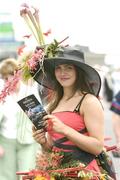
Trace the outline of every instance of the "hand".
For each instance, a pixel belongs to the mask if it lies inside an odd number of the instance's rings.
[[[49,125],[50,124],[51,124],[52,128],[51,126],[51,130],[52,130],[58,133],[64,134],[65,128],[68,126],[66,125],[57,118],[56,116],[52,115],[45,115],[43,119],[46,120],[47,120],[46,123],[48,121],[48,127]],[[51,122],[49,123],[49,120]]]
[[[118,143],[117,146],[117,150],[120,151],[120,143]]]
[[[42,145],[46,143],[47,139],[46,138],[44,129],[37,130],[34,125],[32,128],[33,133],[33,137],[35,140],[37,142]]]
[[[4,154],[4,150],[0,145],[0,156],[1,158]]]

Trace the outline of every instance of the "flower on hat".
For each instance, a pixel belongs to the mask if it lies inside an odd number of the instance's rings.
[[[45,57],[49,58],[54,57],[56,56],[58,51],[61,46],[61,44],[69,37],[67,37],[63,40],[59,42],[58,41],[54,39],[52,43],[48,44],[45,44],[44,36],[48,36],[51,32],[50,28],[47,32],[43,33],[42,30],[39,17],[39,10],[36,8],[32,6],[33,7],[29,7],[29,5],[25,3],[21,5],[20,14],[22,18],[23,18],[30,30],[32,34],[36,40],[38,45],[37,46],[34,51],[29,51],[29,53],[24,53],[24,49],[26,48],[26,45],[24,45],[18,49],[18,54],[20,57],[20,62],[18,66],[18,70],[15,73],[14,77],[6,82],[4,87],[2,91],[0,93],[0,102],[4,102],[5,99],[7,95],[9,95],[15,91],[17,83],[21,80],[26,81],[27,81],[31,78],[35,78],[34,77],[40,70],[44,73],[44,71],[43,62]],[[25,35],[24,38],[29,38],[31,37],[31,33],[30,35]],[[33,77],[32,75],[33,72],[36,72]]]
[[[39,16],[39,11],[38,9],[33,7],[34,6],[30,7],[29,6],[29,5],[25,3],[21,5],[20,15],[22,16],[30,29],[33,34],[39,45],[43,45],[45,44],[43,35],[42,30],[40,25]]]

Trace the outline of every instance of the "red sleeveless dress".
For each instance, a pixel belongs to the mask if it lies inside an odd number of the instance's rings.
[[[80,107],[84,98],[87,94],[87,92],[82,98],[74,110],[75,111],[66,111],[51,113],[54,115],[62,121],[63,123],[79,132],[81,131],[82,134],[82,131],[80,130],[86,129],[85,122],[84,124],[84,119],[79,113]],[[100,170],[98,165],[95,159],[93,157],[93,160],[87,165],[87,169],[94,171],[92,172],[100,173]],[[49,132],[54,142],[62,138],[63,138],[65,137],[61,134],[56,133],[53,131],[51,131]],[[71,141],[68,140],[63,143],[65,145],[72,145],[76,146]],[[89,136],[89,134],[86,130],[84,133],[84,135]],[[71,151],[69,150],[63,149],[65,150],[63,151]],[[94,178],[94,180],[98,179],[99,178]]]
[[[76,130],[76,131],[80,131],[80,130],[85,128],[85,125],[84,120],[82,116],[75,112],[69,111],[66,111],[62,112],[57,112],[52,114],[54,115],[58,118],[65,124]],[[95,159],[89,163],[87,167],[87,169],[92,170],[96,172],[100,173],[100,170],[98,165]],[[63,135],[56,133],[52,131],[50,133],[51,138],[52,136],[53,141],[55,141],[59,139],[64,137]],[[67,142],[63,142],[65,143],[63,144],[72,145],[74,144],[70,141],[66,141]],[[84,133],[84,135],[89,136],[89,134],[88,133]],[[66,149],[65,151],[67,151]]]

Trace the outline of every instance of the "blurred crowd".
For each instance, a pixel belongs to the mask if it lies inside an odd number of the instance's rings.
[[[106,106],[107,104],[107,108],[108,112],[111,112],[112,125],[112,129],[114,134],[117,147],[118,150],[112,151],[113,156],[119,158],[120,156],[120,121],[120,68],[119,66],[116,68],[112,66],[103,66],[95,65],[95,67],[98,71],[101,77],[102,87],[100,93],[100,98],[102,103],[103,101],[103,107],[105,102]]]
[[[109,69],[106,73],[104,77],[103,86],[103,96],[106,101],[107,103],[108,101],[108,107],[109,109],[112,113],[112,124],[113,130],[115,137],[117,147],[120,148],[120,67],[114,69],[113,68]],[[120,152],[119,150],[117,151],[112,151],[113,156],[116,157],[120,157]]]
[[[39,93],[39,91],[37,83],[36,83],[31,80],[30,80],[26,83],[25,83],[21,81],[17,84],[17,87],[14,93],[6,97],[5,102],[1,102],[0,105],[0,179],[3,180],[15,180],[19,177],[16,177],[16,172],[19,171],[28,171],[35,168],[35,161],[36,153],[40,147],[34,140],[32,136],[32,123],[21,109],[18,104],[17,101],[29,95],[34,93],[34,94],[40,102],[41,101]],[[18,61],[12,58],[8,58],[3,60],[0,64],[0,89],[2,90],[6,81],[14,76],[14,73],[18,66]]]

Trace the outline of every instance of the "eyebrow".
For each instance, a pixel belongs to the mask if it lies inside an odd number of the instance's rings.
[[[57,67],[62,65],[67,66],[75,66],[72,64],[59,64],[55,66]]]

